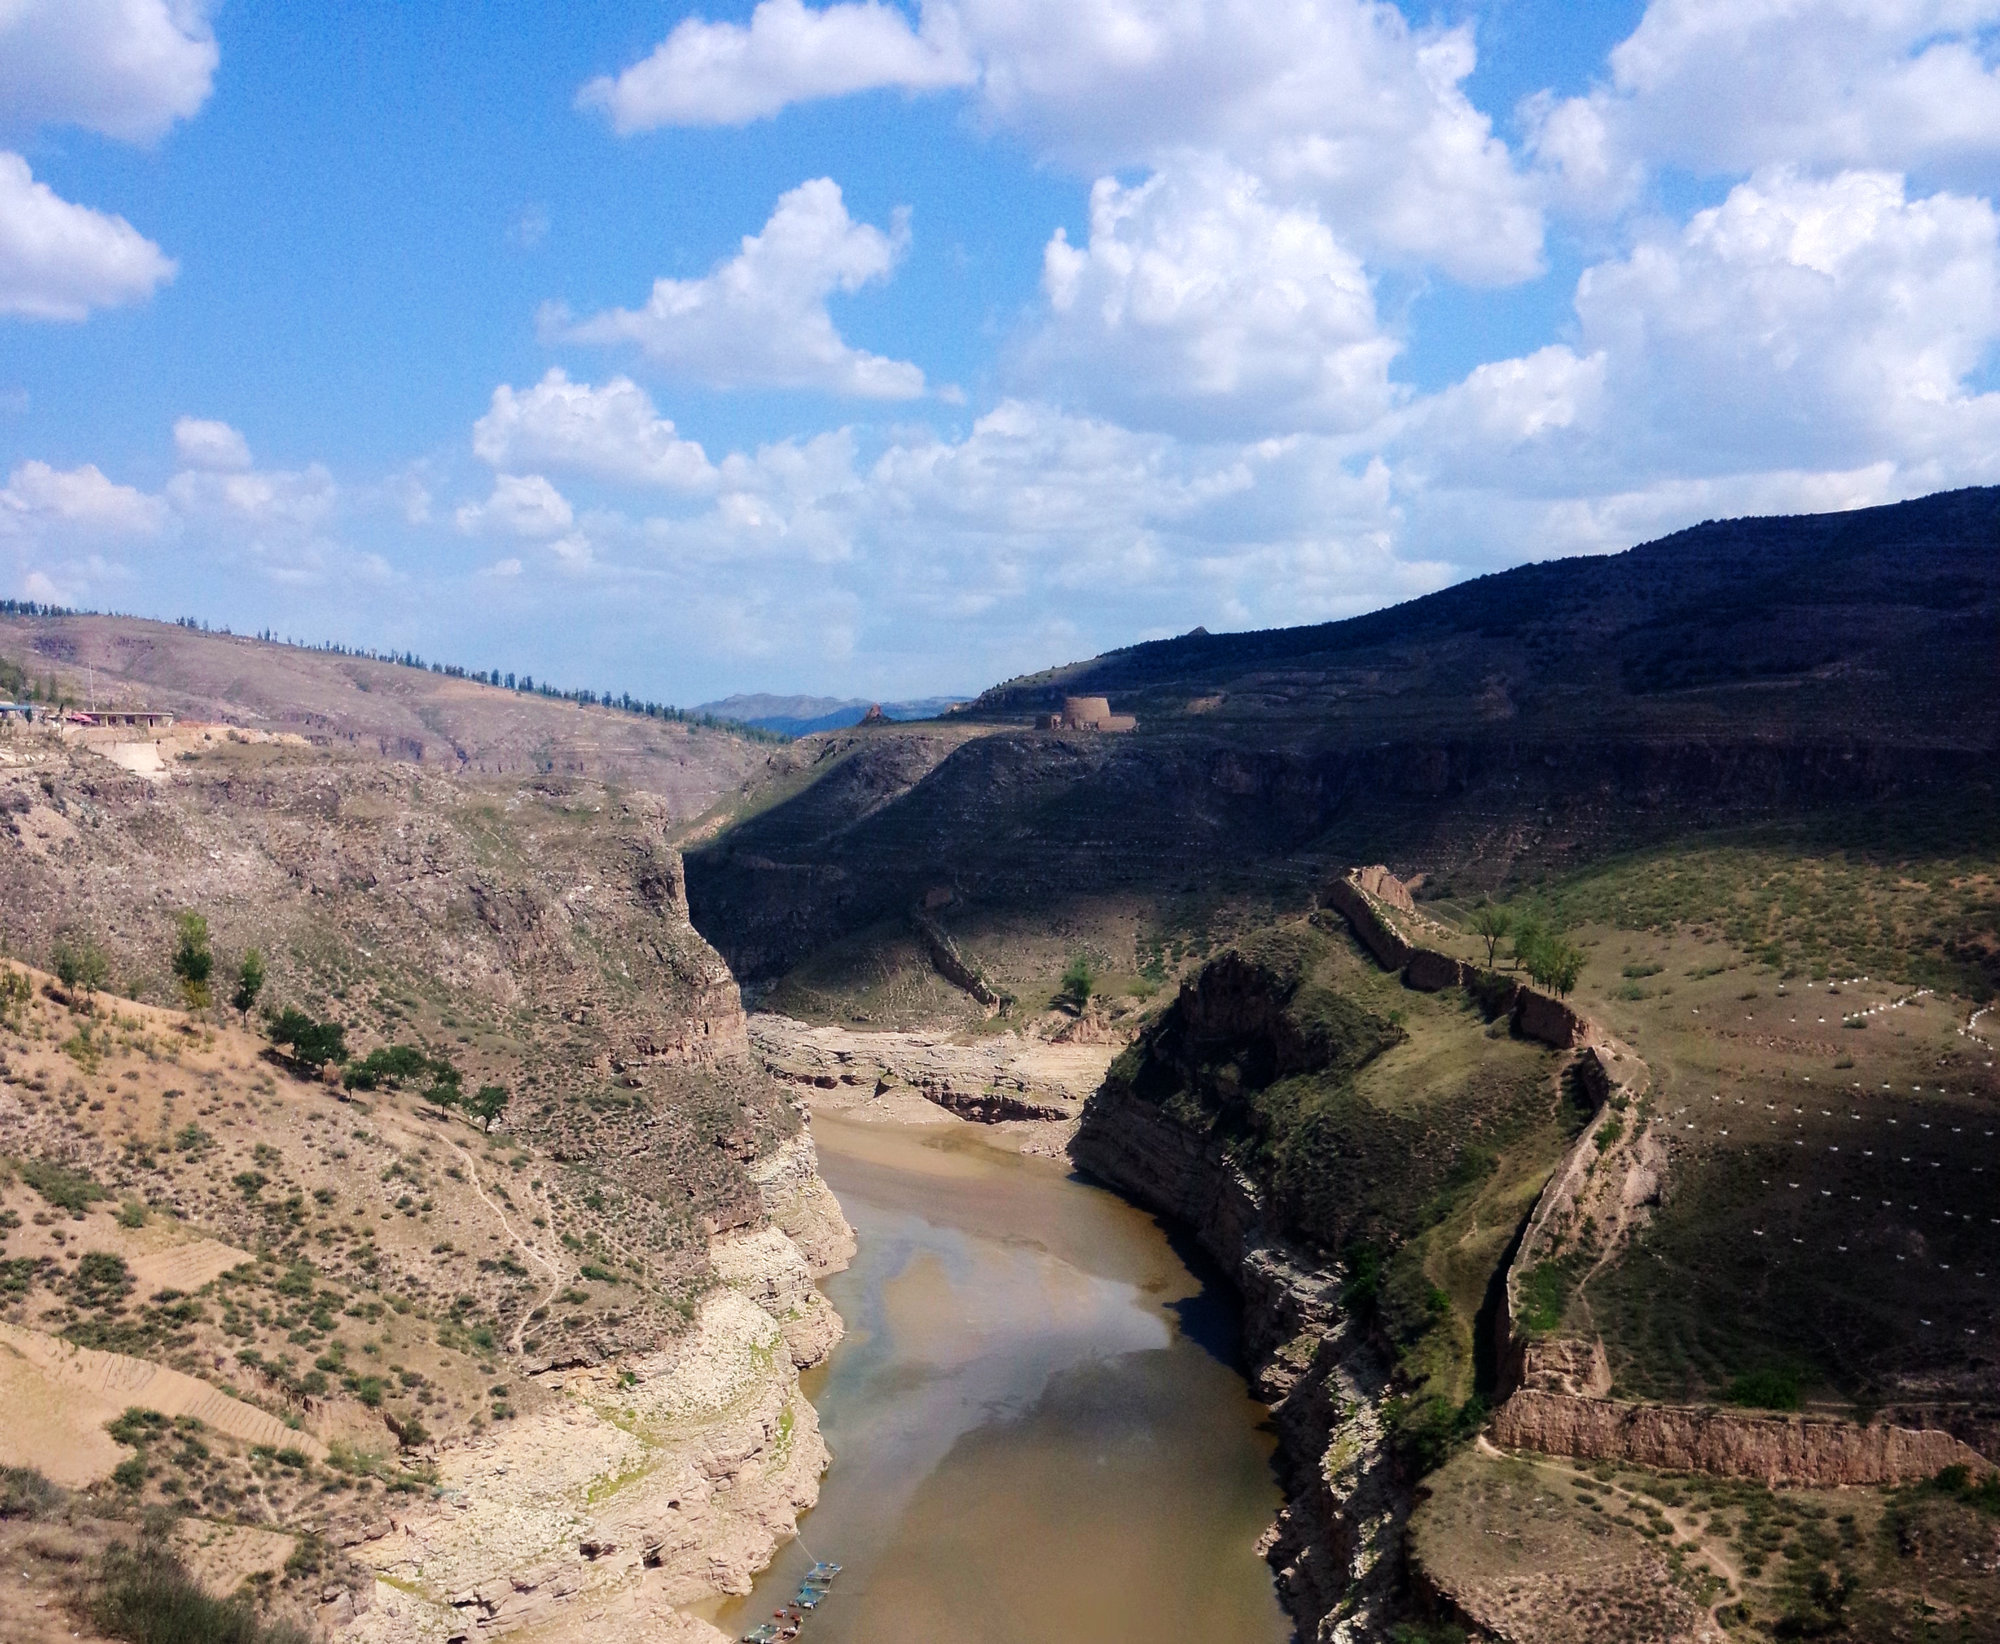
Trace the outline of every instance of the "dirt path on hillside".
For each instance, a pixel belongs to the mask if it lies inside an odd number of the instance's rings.
[[[512,1243],[522,1254],[542,1267],[552,1276],[550,1286],[533,1308],[525,1310],[510,1334],[510,1349],[517,1355],[522,1353],[526,1326],[533,1312],[549,1305],[568,1281],[570,1275],[561,1265],[544,1254],[514,1229],[504,1210],[485,1190],[480,1178],[476,1162],[470,1153],[454,1139],[445,1138],[466,1165],[469,1183],[480,1200],[493,1214]],[[544,1196],[545,1220],[548,1207]]]

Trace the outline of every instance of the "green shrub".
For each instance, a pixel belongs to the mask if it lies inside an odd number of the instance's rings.
[[[1729,1386],[1727,1397],[1730,1403],[1755,1408],[1793,1411],[1800,1408],[1801,1396],[1799,1377],[1795,1371],[1772,1368],[1762,1368],[1736,1377]]]
[[[66,1500],[66,1492],[32,1468],[0,1467],[0,1519],[38,1519],[52,1516]]]
[[[117,1546],[106,1552],[98,1571],[98,1588],[90,1604],[91,1620],[108,1636],[135,1644],[306,1644],[305,1634],[288,1625],[262,1623],[248,1603],[241,1598],[217,1599],[206,1593],[173,1551],[155,1542],[135,1548]]]
[[[1061,978],[1060,997],[1067,1000],[1079,1010],[1085,1006],[1096,989],[1096,975],[1088,957],[1078,953],[1071,958]]]
[[[93,1251],[82,1256],[70,1281],[70,1292],[78,1305],[91,1308],[112,1306],[121,1302],[134,1286],[134,1280],[125,1261],[114,1253]]]
[[[2000,1515],[2000,1472],[1988,1472],[1975,1481],[1967,1464],[1954,1464],[1941,1470],[1931,1484],[1931,1488],[1940,1493],[1971,1504],[1990,1514]]]
[[[246,951],[239,970],[237,986],[231,1001],[235,1008],[246,1015],[253,1008],[266,980],[266,967],[260,951],[254,947]]]
[[[182,989],[189,1010],[205,1009],[211,1000],[210,983],[213,969],[213,959],[206,918],[191,911],[182,914],[178,919],[176,944],[171,961],[171,968]]]
[[[291,1058],[297,1066],[317,1069],[328,1062],[343,1062],[347,1055],[343,1024],[336,1022],[320,1022],[293,1007],[288,1007],[271,1019],[270,1029],[273,1042],[280,1047],[291,1046]]]
[[[106,1431],[118,1444],[141,1447],[168,1430],[171,1425],[170,1419],[159,1412],[135,1406],[127,1408],[121,1416],[105,1424]]]
[[[73,997],[80,993],[87,996],[102,988],[108,976],[108,958],[96,942],[86,939],[65,939],[57,942],[52,959],[53,967],[65,991]]]
[[[72,1170],[49,1161],[30,1158],[18,1162],[18,1170],[22,1179],[53,1207],[77,1213],[84,1211],[90,1203],[108,1198],[108,1192],[85,1172]]]

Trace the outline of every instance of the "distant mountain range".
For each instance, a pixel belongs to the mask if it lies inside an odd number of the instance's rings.
[[[849,727],[859,722],[873,704],[868,698],[840,699],[814,696],[755,693],[737,695],[700,705],[693,711],[793,736]],[[900,721],[930,719],[959,703],[970,701],[976,693],[968,692],[961,695],[880,703],[882,711],[887,718]]]

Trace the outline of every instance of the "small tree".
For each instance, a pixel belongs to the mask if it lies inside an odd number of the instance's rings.
[[[265,965],[259,950],[253,947],[246,952],[239,968],[237,985],[231,1003],[247,1017],[255,1005],[266,979]]]
[[[1507,909],[1490,902],[1482,902],[1472,913],[1470,924],[1474,933],[1485,942],[1487,950],[1487,969],[1493,968],[1498,944],[1513,928],[1512,916]]]
[[[72,1005],[85,1001],[105,984],[108,974],[108,960],[102,949],[93,941],[64,939],[56,945],[53,957],[55,971]]]
[[[176,944],[171,963],[172,972],[178,980],[188,1009],[194,1011],[205,1009],[211,1001],[210,980],[214,967],[206,917],[191,911],[181,915],[178,922]]]
[[[463,1102],[462,1073],[446,1058],[433,1058],[429,1063],[430,1082],[423,1094],[424,1098],[441,1107],[451,1107]]]
[[[1524,914],[1512,921],[1512,962],[1515,969],[1528,969],[1532,975],[1539,951],[1549,939],[1549,932],[1540,919],[1531,914]]]
[[[1080,952],[1072,957],[1062,976],[1061,983],[1061,997],[1069,1001],[1079,1011],[1085,1008],[1096,987],[1096,976],[1087,956]]]
[[[484,1129],[490,1131],[505,1109],[509,1100],[509,1093],[505,1088],[495,1085],[485,1085],[480,1088],[466,1105],[467,1114],[479,1121]]]
[[[302,1067],[316,1069],[329,1062],[344,1062],[347,1054],[343,1025],[337,1022],[319,1022],[293,1007],[288,1007],[271,1020],[271,1037],[278,1046],[291,1046],[293,1062]]]
[[[1539,984],[1549,988],[1562,998],[1566,998],[1579,978],[1585,955],[1575,944],[1560,936],[1546,935],[1537,942],[1527,962],[1531,977]]]

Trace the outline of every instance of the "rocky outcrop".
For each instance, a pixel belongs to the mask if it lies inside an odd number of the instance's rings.
[[[1070,1153],[1077,1163],[1142,1203],[1185,1224],[1230,1278],[1242,1297],[1245,1342],[1255,1390],[1272,1408],[1287,1504],[1263,1543],[1302,1638],[1320,1644],[1343,1644],[1376,1637],[1399,1578],[1399,1549],[1408,1502],[1396,1485],[1382,1415],[1389,1377],[1378,1351],[1339,1306],[1337,1273],[1279,1237],[1252,1183],[1214,1147],[1113,1083],[1093,1095]]]
[[[990,1013],[1004,1009],[1003,997],[990,986],[978,970],[966,961],[952,938],[932,919],[921,913],[913,913],[911,922],[934,968],[948,981],[969,995]]]
[[[1690,1471],[1759,1479],[1771,1486],[1894,1485],[1931,1477],[1946,1466],[1964,1463],[1982,1474],[1991,1467],[1985,1457],[1946,1431],[1798,1417],[1767,1416],[1702,1407],[1635,1404],[1525,1387],[1513,1394],[1494,1418],[1494,1439],[1504,1446],[1587,1459],[1613,1460],[1670,1471]]]
[[[845,1268],[856,1252],[855,1236],[830,1188],[818,1174],[816,1149],[809,1129],[802,1129],[750,1166],[750,1175],[758,1189],[766,1216],[798,1246],[818,1278]]]
[[[814,1027],[777,1014],[757,1013],[750,1022],[751,1041],[769,1073],[793,1085],[874,1097],[905,1087],[948,1111],[979,1122],[1072,1120],[1111,1062],[1120,1035],[1112,1028],[1099,1035],[1071,1035],[1050,1041],[1012,1032],[962,1044],[940,1035]]]
[[[705,1300],[691,1330],[659,1352],[612,1365],[542,1377],[559,1399],[440,1456],[435,1494],[357,1530],[351,1555],[377,1573],[376,1603],[339,1636],[356,1644],[496,1637],[527,1628],[540,1644],[654,1644],[658,1639],[714,1640],[720,1637],[677,1609],[718,1592],[743,1592],[814,1501],[828,1457],[814,1411],[799,1389],[795,1365],[810,1362],[798,1325],[816,1327],[811,1311],[785,1318],[812,1287],[805,1257],[781,1232],[771,1229],[719,1244],[713,1263],[731,1281]]]

